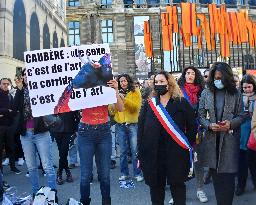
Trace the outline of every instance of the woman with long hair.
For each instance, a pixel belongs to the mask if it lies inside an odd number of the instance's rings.
[[[243,107],[244,111],[248,113],[248,116],[241,126],[240,147],[239,159],[238,182],[236,190],[236,195],[238,196],[243,194],[245,190],[247,178],[248,176],[248,168],[250,170],[254,187],[256,188],[256,163],[255,159],[256,155],[256,152],[247,148],[247,145],[248,141],[251,131],[251,125],[252,117],[256,101],[256,83],[253,76],[249,75],[245,75],[242,80],[241,83],[241,89],[243,96]]]
[[[197,117],[198,106],[200,95],[204,88],[204,80],[202,75],[200,71],[196,68],[192,66],[189,66],[183,70],[182,74],[178,81],[179,86],[180,86],[184,96],[192,107]],[[204,176],[204,168],[201,162],[201,155],[203,155],[203,148],[201,143],[201,138],[204,130],[200,128],[199,123],[197,123],[198,129],[198,131],[196,143],[194,146],[194,156],[196,156],[195,163],[195,175],[197,183],[197,190],[196,195],[200,202],[204,203],[208,201],[206,194],[203,189],[204,181],[203,182]]]
[[[129,175],[128,158],[127,160],[129,149],[131,152],[132,161],[133,169],[133,174],[134,178],[138,181],[143,181],[141,170],[137,166],[137,128],[138,118],[142,100],[140,90],[134,86],[134,83],[131,77],[127,74],[122,74],[117,78],[119,94],[124,104],[124,111],[118,111],[114,108],[114,119],[116,123],[116,133],[119,141],[120,151],[120,169],[121,175],[119,179],[120,181],[128,179]]]
[[[238,170],[239,141],[240,135],[240,126],[243,120],[243,116],[241,99],[241,95],[236,88],[232,70],[228,64],[221,62],[217,62],[213,64],[208,83],[208,88],[204,89],[201,95],[198,112],[199,114],[199,120],[205,131],[202,143],[205,150],[202,161],[204,166],[209,167],[212,175],[215,194],[217,201],[217,205],[230,205],[232,204],[235,188],[235,176]]]
[[[153,97],[144,103],[140,113],[138,125],[138,157],[140,161],[141,168],[144,174],[145,182],[150,188],[150,192],[152,205],[163,205],[164,203],[166,182],[170,187],[173,198],[176,205],[186,205],[186,188],[185,183],[192,168],[191,146],[195,141],[196,132],[195,113],[187,101],[183,96],[181,91],[173,76],[165,71],[162,71],[154,76],[154,90]]]

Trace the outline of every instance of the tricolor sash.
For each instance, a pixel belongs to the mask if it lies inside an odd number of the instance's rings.
[[[188,150],[190,154],[190,168],[189,177],[191,177],[193,173],[193,149],[184,133],[180,130],[176,123],[175,123],[170,115],[161,103],[160,102],[157,106],[156,102],[156,98],[155,97],[150,100],[149,99],[149,104],[154,113],[161,124],[174,141],[184,149]]]
[[[193,107],[188,95],[184,87],[182,85],[181,89],[185,99],[189,102],[189,104]]]

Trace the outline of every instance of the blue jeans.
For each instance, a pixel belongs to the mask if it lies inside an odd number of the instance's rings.
[[[116,126],[116,133],[119,141],[120,151],[120,167],[121,175],[128,176],[129,176],[129,172],[127,156],[128,151],[129,147],[131,150],[132,158],[133,172],[134,176],[138,176],[141,175],[141,171],[137,166],[137,140],[137,124],[133,123],[134,124],[121,124],[117,123]]]
[[[38,167],[36,158],[37,154],[37,151],[40,156],[43,168],[47,175],[48,179],[48,186],[53,189],[56,189],[56,175],[52,162],[51,153],[52,143],[51,138],[49,132],[40,133],[35,135],[34,135],[32,131],[27,131],[25,136],[20,136],[22,146],[30,178],[32,186],[32,190],[34,194],[39,190],[40,186],[39,187],[39,182]]]
[[[87,201],[90,197],[90,183],[93,170],[93,158],[95,154],[98,176],[100,181],[100,186],[102,198],[106,199],[110,198],[110,171],[111,149],[111,134],[110,127],[109,123],[97,125],[88,125],[80,122],[78,129],[78,149],[80,160],[81,175],[80,188],[81,200],[82,202]]]

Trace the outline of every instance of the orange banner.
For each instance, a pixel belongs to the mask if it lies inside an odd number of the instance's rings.
[[[198,29],[197,31],[196,16],[196,4],[194,3],[181,3],[182,15],[182,24],[183,32],[184,34],[188,34],[196,36]]]
[[[151,58],[153,56],[152,45],[152,38],[151,34],[150,29],[149,21],[144,21],[144,38],[145,52],[147,57]]]
[[[161,13],[162,30],[162,34],[163,50],[165,51],[169,51],[173,49],[172,40],[172,27],[173,26],[169,25],[169,13]]]

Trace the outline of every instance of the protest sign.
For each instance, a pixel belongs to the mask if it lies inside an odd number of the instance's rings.
[[[76,46],[72,47],[47,49],[34,51],[28,51],[24,53],[24,58],[25,62],[30,101],[33,117],[42,116],[57,113],[65,112],[111,104],[116,102],[116,96],[113,88],[107,87],[106,83],[113,78],[112,73],[110,50],[108,44],[94,44],[90,45]]]

